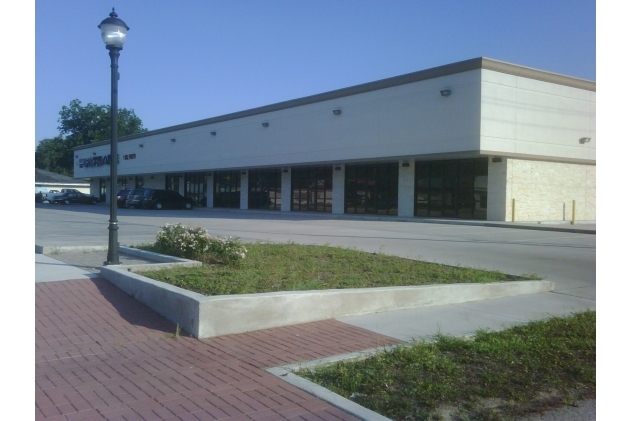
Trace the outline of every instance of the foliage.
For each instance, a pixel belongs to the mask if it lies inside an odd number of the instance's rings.
[[[108,105],[97,105],[92,103],[82,106],[80,100],[76,99],[70,102],[69,106],[63,106],[59,114],[60,116],[58,129],[60,133],[69,143],[73,147],[84,145],[96,142],[105,141],[111,139],[111,107]],[[118,136],[124,136],[146,131],[148,130],[143,128],[141,119],[136,116],[134,111],[123,108],[118,108]]]
[[[156,234],[155,250],[161,253],[190,259],[197,258],[203,258],[207,255],[220,262],[233,264],[246,257],[246,248],[242,245],[238,239],[228,238],[212,237],[208,234],[207,230],[201,227],[187,227],[179,223],[163,225],[160,231]]]
[[[73,99],[68,106],[63,106],[59,113],[58,128],[60,135],[52,139],[44,139],[38,144],[35,154],[35,163],[38,168],[65,175],[72,176],[74,168],[73,148],[91,143],[110,140],[111,136],[111,107],[89,103],[83,107],[78,99]],[[124,136],[147,131],[143,126],[140,118],[136,116],[134,111],[123,108],[118,108],[118,136]]]
[[[72,177],[73,175],[72,171],[74,162],[73,158],[72,151],[61,137],[56,137],[42,140],[37,146],[35,154],[35,168],[44,169],[51,172]]]
[[[457,420],[505,420],[573,403],[577,399],[595,398],[596,366],[596,314],[592,310],[565,317],[558,317],[530,323],[499,332],[479,331],[471,340],[438,335],[435,342],[418,342],[409,347],[399,347],[376,354],[362,361],[341,362],[311,370],[303,369],[298,374],[379,413],[395,420],[412,419],[431,419],[443,408],[453,408]]]
[[[526,278],[505,274],[501,272],[443,265],[413,260],[377,253],[371,253],[337,247],[315,246],[292,244],[274,244],[252,243],[247,246],[248,258],[242,261],[238,268],[222,265],[207,264],[196,268],[173,268],[157,271],[147,272],[145,276],[207,295],[239,294],[284,291],[315,290],[342,288],[357,288],[458,283],[477,283],[532,279],[540,279],[535,275],[530,275]],[[144,248],[154,251],[159,251],[148,247]]]

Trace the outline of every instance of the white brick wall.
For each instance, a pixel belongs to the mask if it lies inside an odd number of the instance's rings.
[[[512,204],[515,198],[515,221],[570,221],[572,217],[572,203],[576,202],[576,220],[596,220],[596,166],[588,165],[534,161],[502,158],[502,163],[489,162],[489,179],[488,220],[500,220],[511,221],[513,209]]]

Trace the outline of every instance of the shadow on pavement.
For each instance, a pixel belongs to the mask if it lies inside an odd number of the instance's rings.
[[[151,309],[116,287],[104,278],[92,278],[92,280],[102,295],[114,308],[123,319],[129,323],[136,326],[141,326],[153,330],[160,331],[166,333],[174,333],[176,329],[176,325]]]

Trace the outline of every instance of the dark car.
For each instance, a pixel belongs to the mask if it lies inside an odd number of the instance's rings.
[[[185,197],[174,191],[154,189],[145,189],[142,201],[142,207],[145,208],[161,209],[168,208],[177,208],[192,209],[194,205],[194,199],[187,197]]]
[[[146,189],[133,189],[128,192],[127,197],[125,203],[125,207],[130,208],[141,208],[142,204],[141,203]]]
[[[120,207],[127,207],[126,201],[131,189],[122,189],[117,192],[117,206]]]
[[[77,191],[75,192],[68,192],[56,195],[54,197],[50,203],[57,204],[57,203],[66,204],[76,203],[83,204],[95,204],[99,202],[99,200],[96,196],[88,195]]]

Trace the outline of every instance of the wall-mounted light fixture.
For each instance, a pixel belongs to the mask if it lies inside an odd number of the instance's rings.
[[[96,152],[93,152],[94,157],[96,154]]]
[[[75,158],[78,158],[78,155],[75,155]]]
[[[333,109],[333,114],[335,115],[339,115],[341,114],[341,110],[339,109],[335,109],[334,111]]]
[[[440,91],[441,96],[446,97],[451,95],[451,90],[449,89],[445,89]]]
[[[582,144],[589,143],[591,140],[592,139],[588,137],[584,137],[579,139],[579,143]]]
[[[242,171],[241,173],[242,175],[246,175],[247,174],[246,171]]]
[[[176,142],[176,139],[174,138],[169,139],[172,141],[170,142]]]
[[[216,132],[215,131],[211,131],[213,132],[210,132],[211,136],[216,136]]]
[[[408,167],[410,166],[409,162],[405,161],[403,162],[402,163],[402,167]]]
[[[142,148],[144,147],[144,144],[139,144],[139,147]]]
[[[336,166],[335,169],[336,171],[340,171],[341,170],[341,166]]]
[[[493,157],[492,160],[493,163],[497,163],[502,162],[502,158],[500,157]]]
[[[269,123],[267,122],[263,122],[262,125],[264,127],[268,127],[269,125]]]
[[[153,174],[151,177],[150,175],[150,179],[154,179],[154,178]]]

